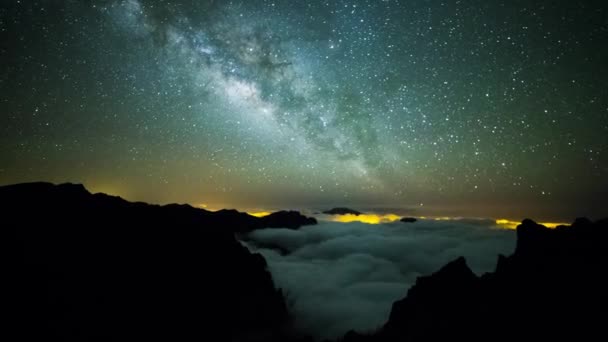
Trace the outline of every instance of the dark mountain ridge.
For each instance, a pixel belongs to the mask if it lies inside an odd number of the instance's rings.
[[[357,216],[362,214],[361,212],[349,208],[343,207],[337,207],[322,212],[325,214],[332,215],[353,215]]]
[[[275,288],[264,258],[259,254],[253,254],[234,238],[234,233],[272,226],[298,227],[302,224],[317,223],[294,212],[280,213],[261,219],[235,211],[211,212],[185,205],[168,205],[162,206],[128,202],[118,197],[89,193],[82,185],[74,184],[27,183],[0,187],[0,211],[4,249],[9,257],[4,260],[4,278],[7,286],[4,291],[3,308],[8,314],[4,334],[18,340],[105,341],[140,340],[204,340],[213,336],[216,340],[249,341],[284,340],[290,320],[281,291]]]
[[[607,317],[604,310],[608,307],[608,220],[601,220],[594,223],[586,219],[578,219],[570,226],[560,226],[552,230],[526,218],[517,228],[517,246],[514,254],[508,257],[499,256],[496,271],[478,277],[471,271],[462,257],[448,264],[432,275],[419,277],[415,285],[409,289],[406,297],[394,303],[388,322],[376,333],[366,335],[350,332],[345,336],[344,341],[429,341],[449,339],[454,340],[495,340],[506,341],[534,339],[547,340],[555,339],[594,340],[606,335],[605,326]]]
[[[250,251],[235,239],[234,234],[267,227],[297,227],[317,223],[294,212],[281,212],[266,220],[232,210],[213,212],[175,204],[162,206],[128,202],[118,197],[90,193],[81,185],[69,184],[30,183],[0,187],[0,212],[3,249],[7,256],[3,263],[4,278],[3,308],[7,314],[4,334],[14,340],[109,341],[145,340],[296,341],[302,338],[293,335],[283,293],[275,287],[263,257]],[[594,222],[578,218],[572,225],[549,229],[525,219],[517,228],[517,248],[511,257],[499,256],[495,272],[476,276],[461,256],[432,275],[420,277],[404,298],[395,302],[387,323],[375,333],[365,335],[349,332],[343,341],[414,341],[448,339],[484,340],[557,339],[591,340],[605,335],[608,280],[607,220]]]

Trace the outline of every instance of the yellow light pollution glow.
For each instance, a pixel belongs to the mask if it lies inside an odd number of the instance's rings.
[[[399,220],[401,217],[397,215],[391,214],[385,214],[381,215],[375,214],[361,214],[357,215],[351,214],[346,214],[344,215],[335,215],[331,217],[331,221],[338,222],[346,223],[351,222],[361,222],[369,224],[376,224],[392,222]]]
[[[519,224],[521,223],[520,221],[516,221],[505,219],[498,219],[495,221],[497,225],[503,228],[510,229],[516,229]],[[540,224],[548,228],[554,228],[560,225],[569,225],[566,223],[544,222],[540,222],[537,224]]]
[[[250,212],[246,213],[252,216],[258,217],[262,217],[267,216],[271,214],[271,212],[263,211],[259,212]]]

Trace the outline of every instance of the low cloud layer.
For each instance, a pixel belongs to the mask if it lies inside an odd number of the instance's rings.
[[[348,223],[322,222],[316,226],[304,227],[298,230],[280,229],[266,229],[252,232],[246,238],[248,247],[263,254],[267,260],[275,282],[285,292],[289,308],[295,317],[297,326],[301,331],[319,338],[337,338],[352,329],[363,331],[373,330],[387,321],[393,301],[404,297],[418,276],[432,273],[448,262],[460,256],[465,256],[470,267],[478,274],[494,270],[498,253],[511,255],[515,246],[515,232],[495,227],[494,220],[465,220],[431,221],[424,220],[411,224],[399,222],[373,225],[358,222]]]

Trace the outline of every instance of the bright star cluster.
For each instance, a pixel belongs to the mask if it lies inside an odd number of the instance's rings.
[[[319,208],[336,205],[352,205],[362,208],[397,208],[421,214],[556,218],[569,220],[574,216],[604,214],[608,185],[608,6],[602,1],[424,1],[420,0],[278,1],[20,0],[0,4],[0,184],[37,180],[82,182],[93,190],[118,194],[130,199],[161,203],[182,201],[217,208]]]

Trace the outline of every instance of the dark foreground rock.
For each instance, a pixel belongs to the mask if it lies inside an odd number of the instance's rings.
[[[341,207],[336,207],[338,208],[333,208],[329,210],[323,211],[324,214],[333,215],[348,215],[348,214],[357,216],[363,214],[360,212],[352,209]]]
[[[282,292],[275,288],[264,258],[250,252],[235,239],[234,231],[248,231],[270,225],[306,223],[295,213],[283,214],[264,220],[234,211],[209,212],[184,205],[160,206],[129,202],[117,197],[90,193],[81,185],[68,184],[31,183],[0,187],[0,209],[4,258],[2,264],[2,308],[5,315],[3,335],[14,341],[120,341],[163,340],[273,341],[287,339],[289,320]]]
[[[500,256],[495,272],[478,277],[471,272],[463,258],[457,259],[430,276],[420,277],[405,298],[394,303],[389,320],[378,332],[368,335],[351,332],[344,337],[343,341],[382,341],[495,340],[504,341],[527,340],[602,340],[606,338],[606,309],[608,305],[608,245],[607,241],[608,221],[604,220],[593,223],[586,219],[577,219],[572,225],[549,229],[525,219],[517,228],[517,247],[515,253],[508,257]]]

